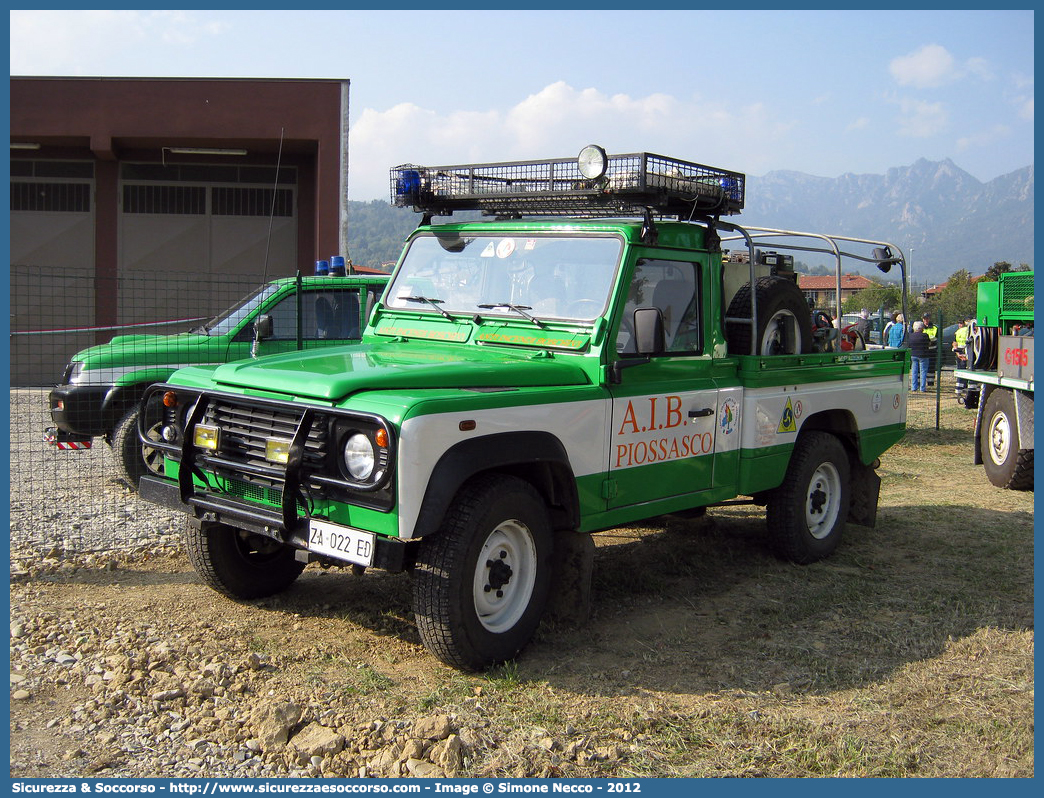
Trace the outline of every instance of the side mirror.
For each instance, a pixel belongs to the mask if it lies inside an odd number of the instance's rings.
[[[262,314],[254,321],[254,334],[256,342],[273,336],[273,319],[271,315],[267,314]]]
[[[653,307],[645,307],[634,310],[634,326],[637,354],[644,356],[652,356],[662,354],[666,348],[664,325],[661,309]]]

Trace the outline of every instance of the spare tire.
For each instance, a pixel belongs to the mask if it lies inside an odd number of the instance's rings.
[[[757,310],[757,330],[753,339],[756,343],[755,353],[759,355],[801,354],[810,352],[812,347],[811,312],[802,292],[794,281],[776,276],[758,278],[754,285],[754,299]],[[750,355],[752,350],[752,324],[741,321],[726,321],[725,333],[730,353],[736,355]],[[737,292],[728,309],[727,318],[738,319],[751,319],[751,284],[747,283]]]

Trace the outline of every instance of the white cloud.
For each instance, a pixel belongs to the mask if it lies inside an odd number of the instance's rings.
[[[1018,110],[1019,117],[1030,121],[1034,121],[1034,97],[1029,97],[1027,98],[1020,98],[1017,104]]]
[[[897,121],[900,135],[916,138],[928,138],[942,132],[948,125],[948,114],[943,104],[938,102],[933,103],[907,98],[898,100],[901,114]]]
[[[928,44],[908,55],[894,58],[888,66],[893,77],[900,85],[921,88],[937,87],[953,79],[956,74],[956,63],[954,58],[944,47],[934,44]]]
[[[586,143],[599,143],[612,152],[652,151],[752,173],[776,165],[779,146],[794,125],[759,102],[735,109],[697,98],[680,99],[660,92],[637,98],[624,94],[607,94],[593,88],[577,89],[560,80],[506,108],[440,113],[411,104],[401,104],[384,111],[368,108],[361,112],[350,129],[350,190],[352,199],[388,198],[388,168],[408,162],[430,165],[572,156]]]
[[[979,57],[971,57],[961,63],[945,48],[936,44],[928,44],[907,55],[894,58],[889,65],[890,73],[899,85],[920,89],[936,88],[971,76],[987,81],[994,79],[993,67],[986,59]]]
[[[987,60],[979,57],[975,57],[968,59],[965,63],[965,68],[967,72],[983,80],[991,80],[995,77],[993,69]]]
[[[228,26],[216,21],[203,21],[191,12],[169,11],[91,10],[85,11],[10,11],[10,63],[11,75],[106,75],[107,54],[123,53],[134,48],[149,48],[154,52],[158,44],[186,47],[194,45],[203,39],[223,34]],[[162,70],[153,74],[161,74],[169,65],[169,60]]]
[[[847,125],[846,132],[850,132],[865,129],[870,125],[870,119],[867,117],[860,117]]]
[[[964,152],[970,150],[991,147],[1010,136],[1011,130],[1007,125],[998,124],[976,134],[959,138],[956,143],[957,152]]]

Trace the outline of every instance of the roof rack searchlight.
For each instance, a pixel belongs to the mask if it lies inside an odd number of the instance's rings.
[[[461,211],[480,211],[484,214],[507,217],[534,216],[564,216],[593,218],[613,216],[675,216],[683,220],[739,213],[744,206],[744,174],[648,153],[609,155],[598,145],[585,146],[577,158],[429,167],[407,164],[390,169],[391,204],[424,213],[426,218]]]

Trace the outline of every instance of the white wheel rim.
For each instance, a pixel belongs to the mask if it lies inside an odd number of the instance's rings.
[[[794,347],[800,348],[799,331],[797,319],[790,311],[782,310],[774,314],[766,325],[760,348],[760,354],[764,356],[779,354],[787,354],[784,350],[784,341],[780,325],[786,325],[786,336]]]
[[[997,413],[992,418],[989,427],[989,454],[994,463],[999,466],[1004,464],[1008,458],[1011,441],[1011,430],[1007,415],[1003,413]]]
[[[828,536],[834,527],[839,513],[841,493],[841,481],[839,472],[831,462],[824,462],[815,470],[808,487],[805,504],[805,517],[807,527],[813,538],[820,540]]]
[[[536,578],[536,548],[531,532],[522,522],[513,519],[502,522],[488,537],[479,554],[473,584],[473,598],[479,620],[489,632],[501,633],[511,629],[522,617],[529,605]]]

